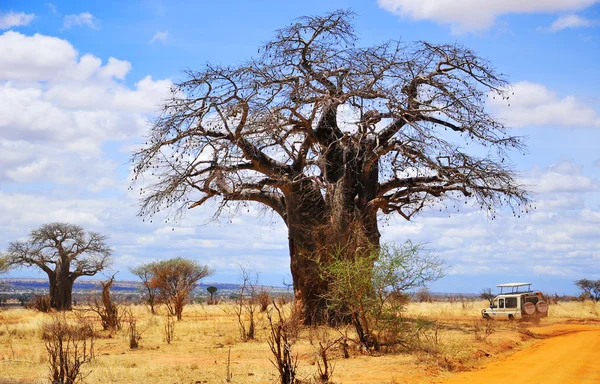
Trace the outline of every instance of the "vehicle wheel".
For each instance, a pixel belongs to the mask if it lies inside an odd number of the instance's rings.
[[[548,312],[548,304],[544,301],[538,301],[538,302],[535,307],[536,307],[536,309],[539,313],[544,314]]]
[[[536,310],[536,306],[533,303],[529,302],[525,302],[522,308],[523,313],[527,315],[532,315],[534,314]],[[547,307],[546,308],[547,310]]]
[[[510,314],[508,316],[508,320],[512,322],[513,321],[515,320],[514,316]]]
[[[484,314],[483,317],[483,319],[487,320],[491,320],[490,316],[488,314]]]

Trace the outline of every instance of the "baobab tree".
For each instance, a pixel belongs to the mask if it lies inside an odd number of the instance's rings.
[[[469,203],[493,217],[501,206],[509,206],[515,213],[527,209],[529,202],[526,191],[519,185],[508,158],[511,151],[523,149],[522,139],[509,135],[507,128],[489,114],[485,107],[486,97],[509,99],[508,82],[487,61],[460,45],[437,45],[424,42],[406,43],[396,40],[360,48],[351,22],[352,12],[337,11],[323,16],[301,18],[276,33],[276,37],[258,50],[258,56],[241,65],[229,67],[208,65],[200,71],[187,71],[188,78],[172,88],[172,96],[154,123],[145,146],[133,155],[134,185],[140,182],[141,216],[150,216],[162,210],[176,218],[187,209],[198,207],[213,199],[219,203],[216,216],[242,204],[257,203],[281,217],[288,230],[291,269],[296,299],[302,302],[306,321],[319,321],[328,283],[318,277],[317,266],[327,261],[325,256],[314,257],[320,250],[346,241],[349,233],[375,247],[379,245],[378,215],[396,214],[408,220],[429,207],[443,207],[450,199]]]
[[[46,273],[49,279],[49,293],[52,308],[59,310],[69,310],[72,306],[72,290],[74,281],[81,276],[92,276],[106,268],[111,262],[112,249],[106,244],[107,237],[95,232],[85,232],[81,226],[65,223],[49,223],[31,231],[29,239],[25,241],[17,241],[10,243],[7,253],[9,264],[16,266],[36,266]]]

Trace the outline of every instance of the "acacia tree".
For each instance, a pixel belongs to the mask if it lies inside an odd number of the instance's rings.
[[[152,271],[153,267],[153,263],[147,263],[134,268],[129,269],[131,273],[137,276],[142,282],[143,288],[142,288],[144,300],[150,306],[151,314],[156,314],[155,307],[156,304],[157,288],[153,287],[150,283],[153,275]]]
[[[166,304],[170,314],[177,317],[177,320],[181,320],[183,308],[188,300],[191,292],[199,280],[214,273],[208,266],[198,264],[196,261],[182,258],[176,258],[155,262],[150,264],[151,274],[150,287],[157,289],[159,302]]]
[[[481,299],[484,299],[488,301],[490,305],[490,307],[493,303],[495,296],[493,293],[491,288],[485,288],[480,291],[480,295],[479,295]]]
[[[575,281],[575,285],[580,288],[583,292],[584,296],[588,296],[592,300],[596,302],[600,301],[600,280],[581,279]]]
[[[44,271],[48,275],[50,303],[51,307],[58,310],[70,310],[72,306],[72,289],[74,281],[81,276],[92,276],[106,268],[111,262],[112,249],[106,244],[107,237],[95,232],[85,232],[83,228],[77,225],[57,222],[43,225],[31,231],[29,239],[25,241],[17,241],[10,243],[7,253],[9,264],[19,266],[36,266]]]
[[[358,47],[349,11],[336,11],[321,17],[303,17],[276,33],[276,37],[259,49],[258,57],[236,67],[206,66],[202,71],[187,71],[188,79],[172,87],[172,95],[151,130],[145,146],[133,155],[134,183],[141,183],[141,216],[150,216],[164,209],[176,218],[187,209],[201,206],[213,199],[220,203],[216,215],[248,203],[258,203],[279,216],[287,226],[295,297],[302,303],[306,319],[319,319],[328,282],[320,278],[314,252],[343,242],[348,233],[361,232],[371,245],[379,245],[378,214],[397,214],[408,220],[428,207],[442,207],[450,199],[460,199],[494,216],[497,208],[507,205],[517,212],[527,209],[528,199],[508,161],[508,151],[522,148],[522,139],[509,135],[506,128],[489,114],[485,107],[486,96],[508,99],[507,82],[488,62],[463,46],[391,41],[368,47]]]
[[[208,291],[210,295],[209,304],[216,304],[214,297],[215,293],[217,292],[218,288],[214,286],[209,286],[208,288],[207,286],[207,291]]]

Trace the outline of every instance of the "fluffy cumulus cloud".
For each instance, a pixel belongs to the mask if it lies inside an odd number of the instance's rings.
[[[14,27],[26,26],[35,18],[35,14],[27,14],[23,12],[15,13],[17,12],[9,11],[11,12],[4,13],[0,12],[0,30],[7,29]]]
[[[67,184],[79,179],[89,181],[89,188],[96,189],[115,185],[107,179],[119,165],[103,154],[103,146],[110,141],[125,140],[142,135],[147,128],[148,118],[167,95],[171,82],[167,80],[154,80],[149,76],[140,80],[131,87],[123,81],[132,66],[128,61],[111,58],[106,62],[90,54],[81,56],[67,40],[38,34],[29,36],[12,31],[0,35],[0,51],[9,53],[0,57],[0,145],[3,155],[0,159],[0,181],[26,182],[45,181]]]
[[[155,114],[166,97],[172,84],[169,80],[157,80],[147,75],[132,83],[126,81],[132,63],[113,57],[105,61],[91,54],[81,55],[67,40],[38,34],[31,36],[9,31],[0,36],[0,52],[10,53],[0,56],[0,196],[0,217],[10,219],[0,222],[0,249],[5,249],[9,242],[26,237],[28,231],[46,222],[67,221],[106,234],[115,252],[115,263],[112,268],[122,272],[119,278],[131,278],[126,272],[128,267],[157,259],[177,256],[193,258],[209,265],[221,273],[214,278],[219,281],[236,281],[240,263],[278,276],[285,276],[289,270],[285,225],[258,218],[259,213],[251,207],[249,211],[232,219],[226,227],[217,223],[204,225],[211,221],[213,212],[198,209],[186,216],[185,223],[165,222],[165,217],[144,221],[137,217],[136,193],[128,190],[127,162],[130,147],[137,146],[148,129],[148,119]],[[35,271],[23,270],[17,274],[32,276]],[[269,282],[281,284],[280,277]]]
[[[559,96],[543,85],[525,81],[515,83],[508,92],[509,100],[503,99],[492,93],[488,94],[489,104],[506,124],[514,127],[539,126],[588,127],[600,127],[600,114],[593,108],[574,95]]]
[[[531,0],[527,1],[519,0],[488,0],[484,1],[476,0],[378,0],[379,6],[397,15],[415,20],[430,20],[438,23],[451,25],[452,31],[456,33],[485,30],[493,25],[499,16],[514,13],[550,13],[580,10],[591,6],[599,0]]]

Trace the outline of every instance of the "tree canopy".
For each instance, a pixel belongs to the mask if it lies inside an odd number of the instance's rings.
[[[466,197],[472,197],[481,208],[493,210],[504,203],[518,205],[527,202],[526,193],[516,182],[505,150],[523,148],[521,139],[508,134],[506,128],[485,109],[487,97],[510,99],[505,78],[487,61],[460,45],[437,45],[424,42],[409,43],[392,41],[366,48],[356,47],[357,38],[351,23],[352,12],[337,11],[323,17],[302,17],[289,27],[278,31],[275,39],[259,49],[259,56],[242,65],[230,67],[208,65],[202,72],[188,71],[189,79],[175,86],[161,116],[155,123],[146,146],[134,155],[136,176],[152,173],[154,183],[142,191],[142,214],[151,214],[159,209],[170,207],[194,208],[216,197],[225,205],[237,201],[256,201],[266,205],[286,219],[286,191],[291,183],[308,182],[317,184],[325,194],[327,185],[339,181],[344,175],[344,168],[337,165],[341,159],[346,164],[360,159],[364,169],[379,167],[377,192],[367,203],[384,213],[396,212],[407,219],[449,192],[458,192]],[[472,152],[484,155],[469,154],[468,149],[481,146]]]

